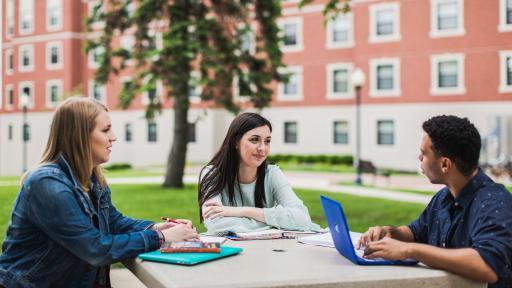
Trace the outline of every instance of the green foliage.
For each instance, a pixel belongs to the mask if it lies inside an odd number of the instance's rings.
[[[110,171],[123,170],[132,169],[132,165],[129,163],[114,163],[109,165],[108,165],[104,167],[105,170]]]

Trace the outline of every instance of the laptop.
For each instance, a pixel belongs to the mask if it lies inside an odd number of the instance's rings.
[[[364,249],[357,249],[355,248],[358,238],[358,234],[350,232],[343,209],[342,205],[338,202],[325,196],[321,196],[321,201],[333,240],[334,241],[334,245],[338,252],[355,264],[362,265],[414,265],[419,262],[414,259],[408,259],[404,261],[392,260],[388,260],[383,258],[371,259],[363,258]]]
[[[190,266],[226,257],[238,254],[243,250],[242,248],[222,246],[220,253],[161,253],[160,250],[157,250],[150,252],[143,253],[138,256],[142,260],[175,264]]]

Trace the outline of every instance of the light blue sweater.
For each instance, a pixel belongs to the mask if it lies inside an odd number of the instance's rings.
[[[241,217],[221,217],[211,220],[205,220],[204,223],[207,229],[207,234],[214,235],[222,234],[228,231],[239,232],[245,232],[269,229],[273,227],[285,230],[314,231],[322,231],[319,225],[312,223],[308,210],[294,192],[286,178],[277,165],[268,165],[264,182],[265,196],[266,202],[263,210],[265,222],[258,221],[251,218]],[[239,184],[242,191],[241,198],[238,187],[235,183],[235,206],[240,207],[255,207],[254,195],[255,191],[256,181],[248,184]],[[227,188],[224,188],[222,193],[210,199],[220,201],[225,206],[230,206]]]

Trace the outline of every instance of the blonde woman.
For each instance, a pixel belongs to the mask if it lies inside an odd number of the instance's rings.
[[[112,145],[116,138],[112,130],[108,109],[97,101],[81,97],[74,97],[66,100],[58,107],[52,121],[48,142],[39,166],[26,174],[14,205],[12,216],[2,248],[0,259],[0,286],[11,287],[110,287],[109,272],[109,264],[128,258],[134,257],[143,252],[158,249],[164,241],[180,241],[197,238],[197,234],[189,220],[181,220],[177,223],[155,223],[143,220],[136,220],[123,216],[111,202],[111,193],[99,166],[109,160]]]

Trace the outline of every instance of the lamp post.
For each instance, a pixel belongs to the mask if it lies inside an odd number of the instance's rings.
[[[356,117],[356,151],[354,159],[356,170],[356,175],[355,184],[360,185],[362,184],[360,163],[361,159],[361,140],[360,133],[361,135],[360,113],[361,89],[365,82],[366,78],[365,74],[360,68],[356,68],[351,75],[351,83],[355,90]]]
[[[27,111],[30,99],[29,100],[29,95],[26,94],[28,93],[22,93],[20,101],[21,101],[22,111],[23,124],[22,133],[22,137],[23,142],[22,149],[22,172],[26,172],[27,170],[27,135]]]

